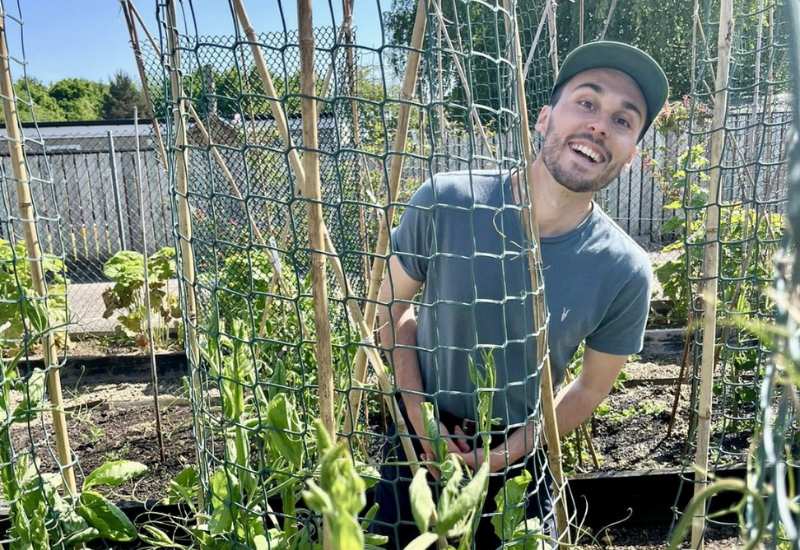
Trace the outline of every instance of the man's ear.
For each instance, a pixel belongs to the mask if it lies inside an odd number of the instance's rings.
[[[552,109],[550,105],[544,105],[539,112],[535,126],[535,130],[541,134],[545,134]]]

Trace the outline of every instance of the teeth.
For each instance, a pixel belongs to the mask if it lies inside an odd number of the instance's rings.
[[[599,162],[600,158],[599,155],[589,148],[583,145],[572,145],[572,149],[580,152],[591,158],[595,162]]]

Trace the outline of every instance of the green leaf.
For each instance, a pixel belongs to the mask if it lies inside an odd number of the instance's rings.
[[[148,533],[147,535],[143,534],[140,535],[140,539],[151,546],[159,548],[186,548],[186,547],[175,542],[163,531],[151,525],[145,524],[141,528]]]
[[[497,536],[501,540],[507,540],[515,531],[520,522],[525,518],[525,503],[527,495],[527,488],[531,480],[531,475],[527,470],[523,470],[522,474],[507,480],[502,489],[494,497],[497,514],[492,516],[491,523]]]
[[[444,513],[440,517],[435,527],[437,534],[445,534],[458,523],[466,518],[469,513],[476,510],[476,508],[481,507],[488,484],[489,468],[488,462],[484,462],[481,467],[473,478],[465,487]]]
[[[441,436],[439,427],[439,423],[435,416],[433,405],[427,401],[421,404],[421,409],[423,420],[423,424],[425,428],[425,434],[431,441],[431,446],[435,455],[434,460],[439,463],[444,462],[447,455],[447,445]]]
[[[253,544],[255,550],[269,550],[269,545],[267,540],[264,535],[258,535],[253,538]]]
[[[404,550],[424,550],[428,548],[438,540],[438,536],[434,533],[423,533],[414,539],[407,545],[405,546]]]
[[[91,472],[85,479],[83,485],[84,490],[101,485],[116,487],[132,479],[142,476],[148,471],[148,467],[138,462],[126,460],[118,460],[106,462]]]
[[[419,468],[415,474],[410,486],[410,499],[413,516],[416,524],[420,531],[424,533],[428,530],[431,519],[435,511],[435,506],[430,488],[427,481],[427,470],[424,468]]]
[[[168,488],[168,494],[164,501],[165,504],[175,504],[180,502],[184,502],[190,504],[194,502],[200,490],[200,483],[198,473],[195,466],[189,466],[179,473],[174,479],[170,480]]]
[[[90,525],[98,530],[102,538],[119,542],[128,542],[136,539],[136,529],[132,522],[120,509],[101,494],[91,491],[84,491],[80,496],[78,508],[78,512]]]
[[[37,415],[43,402],[46,377],[45,371],[37,368],[32,372],[25,385],[26,389],[22,402],[16,408],[12,417],[15,422],[28,422],[34,419]]]
[[[87,527],[70,533],[64,541],[65,548],[73,548],[100,537],[101,535],[99,531],[93,527]]]
[[[266,415],[269,425],[267,438],[274,450],[288,461],[294,468],[301,468],[303,460],[303,448],[302,439],[295,434],[300,431],[300,422],[293,404],[285,394],[278,394],[269,403]]]

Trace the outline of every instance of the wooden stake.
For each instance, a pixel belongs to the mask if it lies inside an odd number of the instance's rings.
[[[136,16],[142,26],[144,31],[150,40],[153,48],[160,55],[159,49],[146,28],[131,0],[120,0],[129,34],[130,42],[133,51],[145,101],[148,108],[154,133],[156,143],[162,163],[163,170],[167,171],[167,157],[158,121],[156,117],[153,103],[150,94],[137,31],[132,15]]]
[[[336,428],[333,415],[334,383],[332,364],[331,337],[326,280],[325,244],[322,225],[324,221],[321,202],[322,198],[319,165],[317,121],[317,108],[315,95],[314,42],[311,0],[298,0],[299,43],[300,49],[303,138],[303,165],[305,178],[302,190],[304,197],[308,199],[309,234],[311,249],[312,292],[315,315],[316,341],[315,349],[317,362],[319,401],[321,419],[330,436],[335,439]]]
[[[174,160],[176,201],[178,220],[178,238],[181,255],[181,272],[184,283],[186,351],[192,367],[192,386],[195,400],[200,398],[199,355],[199,342],[197,332],[197,311],[195,291],[195,262],[192,241],[192,227],[188,196],[188,164],[189,164],[186,129],[186,106],[180,73],[180,52],[178,48],[178,32],[174,1],[170,0],[166,3],[167,21],[167,36],[170,60],[170,79],[172,99],[175,103],[173,110],[175,139]],[[198,415],[193,415],[195,437],[205,442],[204,425],[197,419]],[[203,509],[205,496],[202,491],[198,493],[200,508]],[[198,464],[204,464],[203,457],[198,456]],[[201,476],[207,476],[207,472],[201,471]]]
[[[717,293],[718,289],[720,193],[721,164],[726,132],[724,127],[727,104],[727,92],[734,20],[733,19],[733,0],[721,0],[718,39],[718,56],[715,85],[715,104],[712,126],[709,192],[708,197],[709,205],[707,210],[703,276],[704,280],[702,298],[704,302],[702,362],[700,376],[700,391],[698,407],[698,425],[695,461],[695,495],[704,490],[708,482],[708,459],[711,425],[716,340]],[[706,520],[705,507],[692,519],[691,548],[702,549],[704,544],[703,537]]]
[[[371,333],[375,324],[377,297],[383,278],[386,260],[389,250],[389,236],[393,218],[394,207],[392,205],[397,194],[404,161],[410,116],[410,105],[416,86],[420,60],[420,51],[423,41],[427,19],[426,0],[418,0],[417,9],[403,82],[400,94],[401,103],[398,112],[397,127],[393,144],[388,185],[388,192],[385,224],[380,224],[378,239],[373,253],[374,258],[370,275],[364,317],[367,326]],[[366,357],[362,346],[357,354],[354,378],[355,386],[363,386],[366,381]],[[354,425],[352,418],[359,411],[362,394],[361,390],[355,389],[351,399],[353,405],[348,416],[348,425]]]
[[[363,344],[359,349],[369,360],[375,370],[384,399],[393,417],[406,456],[411,464],[412,473],[418,468],[416,456],[412,443],[409,437],[406,424],[399,410],[392,384],[389,378],[388,372],[374,346],[373,335],[356,303],[352,300],[346,300],[350,318],[360,335]],[[321,226],[325,238],[327,255],[332,264],[337,281],[344,289],[348,288],[345,273],[326,227],[322,219]],[[296,150],[289,147],[290,142],[285,140],[284,144],[288,150],[288,155],[297,159],[290,162],[295,171],[295,178],[300,189],[305,188],[305,172]],[[233,0],[237,5],[236,13],[243,28],[253,29],[240,0]],[[268,85],[264,78],[271,83],[271,78],[260,50],[257,46],[253,51],[254,56],[262,56],[262,63],[266,72],[262,75],[262,83],[266,89]],[[354,380],[355,385],[362,385],[358,381]],[[281,105],[278,103],[277,108],[280,113]]]
[[[539,269],[542,263],[538,227],[532,202],[533,194],[533,170],[534,156],[529,124],[524,82],[521,45],[514,7],[511,0],[503,0],[508,17],[515,18],[505,23],[508,31],[513,26],[511,34],[513,41],[516,75],[518,109],[520,118],[521,141],[526,169],[525,173],[527,201],[522,210],[523,229],[532,248],[528,255],[528,265],[531,281],[531,289],[534,293],[534,325],[537,331],[537,364],[541,366],[541,376],[540,391],[549,467],[553,476],[554,489],[553,495],[559,542],[561,546],[568,546],[570,538],[564,476],[562,466],[561,445],[555,410],[552,378],[547,336],[547,316],[544,292],[544,283],[540,279]]]
[[[32,283],[38,297],[43,300],[47,312],[47,288],[42,266],[42,253],[39,240],[27,166],[22,147],[22,135],[20,129],[8,51],[4,8],[0,4],[0,86],[8,145],[16,187],[19,217],[22,224]],[[59,465],[67,489],[72,496],[77,495],[76,481],[72,461],[72,455],[63,405],[63,400],[56,345],[50,322],[47,314],[47,325],[42,338],[44,362],[47,374],[47,388],[52,407],[53,426]]]
[[[135,149],[135,179],[139,204],[139,217],[142,230],[143,280],[143,293],[146,321],[146,330],[151,371],[151,382],[153,386],[154,414],[155,418],[157,441],[162,465],[166,460],[161,420],[161,414],[159,400],[159,386],[152,321],[152,313],[149,282],[148,247],[147,233],[145,225],[144,200],[139,135],[138,107],[134,107]]]
[[[332,439],[336,439],[336,424],[334,420],[334,375],[332,363],[331,336],[326,279],[326,261],[322,253],[325,249],[323,237],[323,217],[318,146],[317,108],[315,94],[314,39],[311,0],[297,0],[298,13],[300,60],[301,67],[300,80],[302,99],[301,108],[302,112],[305,180],[302,189],[303,194],[308,201],[308,224],[311,249],[312,298],[314,307],[316,336],[315,351],[317,367],[319,410],[322,423]],[[328,550],[335,546],[329,520],[326,516],[323,521],[323,549]]]

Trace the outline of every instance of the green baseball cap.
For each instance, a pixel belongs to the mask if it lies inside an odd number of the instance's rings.
[[[581,72],[597,68],[609,68],[621,71],[630,76],[638,85],[645,99],[647,110],[645,124],[639,137],[641,138],[650,126],[660,111],[668,97],[668,83],[666,75],[660,66],[650,55],[631,45],[612,41],[594,41],[580,46],[569,53],[561,66],[551,94],[560,86]]]

